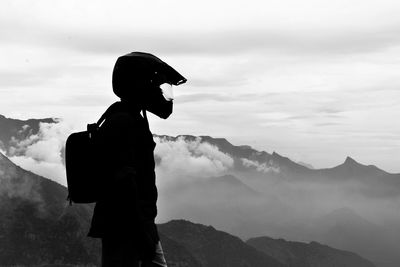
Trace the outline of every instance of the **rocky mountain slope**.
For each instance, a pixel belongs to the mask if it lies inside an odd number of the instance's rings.
[[[68,206],[66,199],[67,193],[66,188],[48,179],[24,170],[11,162],[4,155],[0,154],[0,214],[0,244],[5,244],[0,247],[0,265],[32,265],[56,263],[61,264],[86,264],[98,262],[98,252],[99,244],[93,240],[85,238],[86,232],[93,207],[86,205],[80,205]]]
[[[260,266],[281,267],[285,266],[271,257],[259,252],[246,244],[243,241],[236,237],[221,231],[218,231],[211,226],[206,226],[192,223],[188,221],[176,220],[168,223],[159,225],[159,231],[166,236],[184,245],[188,250],[203,267],[211,267],[216,266],[220,267],[243,266],[262,267]],[[171,252],[167,253],[167,258]]]
[[[374,264],[362,258],[357,254],[350,252],[336,249],[314,242],[307,243],[287,241],[283,239],[274,239],[267,237],[250,238],[246,243],[272,257],[289,267],[315,267],[319,266],[330,267],[373,267]]]

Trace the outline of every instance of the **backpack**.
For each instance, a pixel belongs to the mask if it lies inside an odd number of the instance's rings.
[[[97,142],[96,138],[101,125],[105,120],[108,113],[111,107],[107,109],[107,110],[96,123],[88,124],[86,131],[71,133],[66,141],[65,150],[65,158],[66,174],[68,190],[68,195],[67,199],[71,203],[93,203],[98,201],[101,190],[104,172],[99,167],[99,160],[98,162],[100,144]]]

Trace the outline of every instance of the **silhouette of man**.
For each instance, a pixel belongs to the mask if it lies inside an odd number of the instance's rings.
[[[177,85],[187,82],[185,78],[170,66],[153,55],[140,52],[133,52],[126,55],[119,57],[114,67],[112,83],[114,92],[121,100],[111,105],[105,113],[106,119],[100,128],[97,137],[97,141],[101,147],[99,165],[104,169],[105,177],[102,182],[102,194],[95,207],[88,236],[102,239],[102,267],[115,266],[167,266],[163,253],[155,221],[157,210],[156,204],[157,194],[154,156],[153,152],[155,145],[147,120],[146,111],[151,112],[161,118],[166,119],[172,112],[173,104],[171,90],[173,85]]]

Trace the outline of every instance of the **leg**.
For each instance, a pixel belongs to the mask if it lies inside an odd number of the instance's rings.
[[[119,238],[113,238],[110,237],[106,238],[102,238],[102,267],[139,267],[139,261],[137,255],[136,249],[134,245],[132,240],[130,240]]]
[[[142,267],[167,267],[167,264],[164,255],[162,247],[160,242],[158,242],[156,246],[156,254],[154,259],[150,262],[143,262],[141,266]]]

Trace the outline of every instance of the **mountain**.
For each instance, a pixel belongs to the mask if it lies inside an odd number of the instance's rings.
[[[237,266],[250,266],[254,267],[261,266],[312,267],[374,267],[374,264],[351,252],[336,249],[314,242],[307,243],[297,242],[292,242],[281,239],[275,239],[268,237],[262,237],[252,238],[245,242],[232,235],[217,230],[211,226],[202,225],[183,220],[174,220],[167,223],[159,225],[159,229],[163,236],[167,237],[185,246],[190,254],[204,267],[213,266],[223,267],[226,266],[232,267]],[[173,250],[169,250],[169,253],[175,254]],[[170,254],[166,254],[167,259]]]
[[[316,219],[312,226],[315,238],[322,240],[332,246],[350,251],[356,251],[361,255],[367,255],[367,257],[379,266],[396,266],[399,261],[398,252],[399,247],[397,230],[392,230],[371,222],[363,217],[354,210],[348,207],[336,209]]]
[[[224,138],[215,138],[208,136],[178,135],[174,137],[172,136],[154,134],[155,137],[168,141],[174,141],[181,139],[188,141],[193,141],[198,140],[201,142],[208,143],[216,147],[222,152],[232,156],[235,160],[235,167],[239,169],[244,169],[248,170],[257,168],[253,165],[244,166],[241,159],[245,159],[269,166],[276,166],[287,175],[285,176],[296,175],[298,179],[305,176],[311,177],[320,176],[342,179],[345,177],[360,177],[366,174],[369,176],[373,175],[378,176],[389,174],[372,165],[367,166],[360,164],[350,157],[347,157],[344,163],[336,167],[332,168],[319,169],[313,170],[309,164],[297,163],[291,160],[287,157],[281,155],[276,152],[270,153],[263,151],[259,151],[247,145],[241,145],[237,146],[232,144]],[[38,133],[40,123],[57,123],[58,119],[53,118],[35,119],[22,120],[7,118],[0,114],[0,148],[7,151],[14,140],[23,140],[32,135]]]
[[[203,193],[209,193],[213,192],[216,194],[233,194],[230,196],[234,196],[242,198],[250,198],[260,196],[260,193],[246,185],[240,180],[233,175],[222,175],[224,176],[206,178],[194,182],[191,186],[195,187],[198,192]]]
[[[301,161],[296,162],[301,165],[310,169],[315,169],[312,165]]]
[[[39,130],[40,123],[57,123],[57,119],[51,118],[38,119],[20,120],[16,119],[8,118],[0,114],[0,148],[3,150],[8,151],[11,146],[15,140],[23,140],[27,138],[31,135],[37,134]]]
[[[400,248],[400,234],[397,233],[400,217],[397,212],[400,195],[400,174],[391,174],[372,165],[365,165],[348,156],[341,164],[333,168],[315,169],[307,168],[276,152],[271,154],[264,151],[258,151],[248,146],[237,146],[222,138],[215,138],[208,136],[195,136],[181,135],[176,137],[166,136],[157,136],[161,142],[173,142],[178,140],[188,142],[208,143],[234,160],[233,166],[226,170],[226,175],[233,176],[249,188],[259,193],[257,197],[244,191],[239,194],[229,193],[235,190],[229,185],[220,186],[218,190],[214,190],[210,183],[209,190],[199,182],[196,186],[183,188],[158,203],[164,203],[168,199],[168,204],[161,204],[163,209],[174,218],[183,218],[214,226],[245,239],[255,236],[263,236],[282,237],[289,240],[317,241],[340,249],[354,251],[363,257],[374,261],[377,266],[388,267],[400,266],[400,258],[397,252]],[[356,215],[344,210],[338,213],[344,206],[356,211]],[[364,213],[378,223],[374,224],[363,218]],[[250,196],[241,198],[241,194]],[[334,216],[326,217],[331,212]]]
[[[199,224],[195,224],[188,221],[180,220],[176,220],[159,225],[160,232],[166,236],[184,245],[188,250],[203,267],[235,267],[246,266],[259,267],[264,266],[275,267],[282,267],[285,266],[271,257],[264,254],[249,246],[238,238],[227,233],[215,229],[211,226],[206,226]]]
[[[220,151],[232,157],[234,161],[233,170],[228,170],[234,175],[243,178],[242,181],[261,192],[267,180],[274,181],[280,180],[298,182],[328,183],[332,184],[353,181],[364,183],[360,190],[364,194],[375,197],[400,195],[400,174],[392,174],[384,171],[373,165],[362,165],[351,157],[347,157],[343,163],[335,167],[330,168],[316,169],[307,167],[275,152],[271,154],[264,151],[259,151],[245,145],[237,146],[233,145],[224,138],[215,138],[208,136],[179,135],[175,137],[163,135],[154,135],[162,140],[172,142],[181,139],[187,142],[199,140],[199,142],[208,143],[216,147]]]
[[[8,245],[0,247],[0,265],[17,265],[21,266],[42,265],[62,266],[79,265],[99,265],[100,251],[98,240],[87,238],[86,235],[92,211],[92,206],[86,205],[76,205],[68,206],[66,200],[66,188],[50,180],[26,171],[12,163],[5,155],[0,154],[0,181],[1,185],[0,198],[0,211],[2,215],[0,219],[0,242]],[[158,225],[165,253],[169,266],[176,267],[186,266],[197,267],[220,266],[218,267],[262,266],[281,267],[285,266],[272,257],[256,250],[235,236],[217,230],[212,227],[181,220],[177,220]],[[233,176],[223,176],[205,182],[203,186],[208,189],[212,186],[228,185],[248,193],[257,194]]]
[[[162,170],[174,167],[160,154],[156,154],[157,169],[157,181],[169,188],[160,188],[159,209],[159,217],[163,222],[176,218],[182,218],[212,226],[245,239],[255,236],[268,236],[293,240],[317,241],[341,249],[353,251],[385,267],[399,266],[400,260],[397,252],[400,248],[400,243],[398,205],[400,197],[400,174],[392,174],[379,169],[375,166],[362,164],[348,156],[342,164],[332,168],[316,169],[307,168],[276,152],[271,153],[260,151],[245,145],[234,145],[224,138],[215,138],[208,136],[199,136],[181,135],[176,137],[155,135],[159,148],[162,142],[171,142],[163,147],[165,148],[177,141],[176,145],[186,153],[175,159],[173,152],[166,155],[174,158],[174,163],[180,166],[166,177]],[[362,218],[368,218],[364,224],[349,212],[334,212],[347,206]],[[17,133],[34,134],[35,130],[29,131],[29,127],[19,123]],[[195,163],[194,168],[198,173],[178,171],[190,168],[190,164]],[[81,224],[88,223],[89,219],[83,220],[83,215],[75,219]],[[15,140],[8,137],[3,143],[15,144]],[[213,163],[218,171],[206,171]],[[74,213],[81,214],[90,211],[89,207]],[[56,194],[50,190],[48,194],[49,199]],[[225,166],[221,159],[227,159],[229,164]],[[54,211],[58,210],[59,204],[54,204]],[[7,127],[0,128],[0,132],[7,131]],[[74,209],[65,209],[72,215]],[[41,194],[34,194],[29,197],[36,197]],[[50,199],[46,206],[52,206]],[[347,217],[352,219],[337,219],[342,217]],[[17,186],[10,186],[16,191]],[[331,213],[335,216],[324,216]],[[3,204],[4,212],[8,212]],[[19,190],[21,195],[25,190]],[[40,120],[35,121],[38,126]]]
[[[254,154],[255,150],[250,147],[245,145],[239,146],[234,146],[224,138],[215,138],[208,136],[204,136],[182,135],[178,135],[174,137],[173,136],[152,134],[153,136],[168,141],[176,141],[180,139],[187,141],[194,141],[198,140],[201,142],[205,142],[215,146],[219,148],[219,150],[225,153],[232,155],[236,155],[239,157],[246,157],[246,158],[250,157]],[[266,155],[270,155],[269,154],[265,152]]]
[[[2,215],[0,219],[0,243],[8,245],[0,247],[0,265],[17,265],[21,266],[42,265],[62,266],[79,265],[91,265],[98,266],[100,257],[100,245],[98,240],[87,238],[86,234],[90,221],[93,205],[67,205],[66,198],[67,192],[66,188],[48,179],[24,170],[14,164],[0,153],[0,211]],[[201,267],[216,266],[255,266],[285,266],[279,259],[258,251],[233,235],[217,230],[212,227],[181,220],[178,220],[159,225],[160,234],[169,265],[178,267],[183,266]],[[257,197],[259,193],[249,188],[234,176],[223,176],[204,181],[203,188],[210,191],[212,187],[227,186],[238,189],[237,194],[253,194]]]
[[[378,177],[389,174],[373,165],[363,165],[359,163],[351,157],[347,157],[343,163],[335,167],[326,169],[322,169],[318,170],[319,174],[335,179],[365,179],[369,177]]]
[[[98,263],[98,256],[99,244],[94,240],[86,238],[86,233],[92,210],[92,206],[84,205],[78,205],[68,206],[66,200],[67,192],[66,188],[50,180],[27,171],[15,165],[0,153],[0,214],[0,243],[8,246],[0,246],[0,265],[29,265],[52,264],[65,265],[69,264],[78,265],[94,264]]]
[[[331,183],[352,183],[358,184],[357,189],[360,193],[367,197],[380,198],[396,197],[400,195],[400,174],[391,174],[380,169],[373,165],[364,165],[359,163],[351,157],[347,157],[343,163],[335,167],[331,168],[315,170],[312,176]]]
[[[160,191],[158,203],[161,218],[165,221],[177,218],[182,218],[187,219],[201,223],[211,223],[220,229],[228,232],[233,229],[238,222],[249,220],[250,218],[255,219],[255,213],[261,213],[271,205],[280,206],[274,199],[266,196],[248,186],[235,176],[231,175],[224,175],[222,176],[193,179],[167,188],[161,188]],[[279,210],[284,211],[284,206]]]
[[[164,253],[168,266],[173,267],[204,267],[192,254],[184,245],[168,237],[161,232],[159,232],[160,237]]]
[[[351,252],[336,249],[314,242],[307,243],[287,241],[283,239],[274,239],[267,237],[250,238],[246,243],[264,253],[276,259],[283,264],[289,267],[315,267],[319,266],[328,267],[374,267],[375,265],[371,262],[362,258],[356,254]]]

